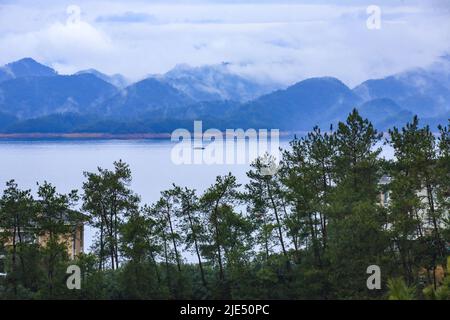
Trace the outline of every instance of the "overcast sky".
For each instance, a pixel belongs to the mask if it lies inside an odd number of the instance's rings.
[[[186,63],[194,66],[219,63],[224,61],[232,63],[236,71],[260,79],[273,79],[289,84],[311,76],[336,76],[352,87],[367,78],[380,77],[414,67],[426,66],[450,51],[450,0],[403,1],[390,0],[354,1],[350,0],[318,1],[244,1],[174,1],[100,1],[18,1],[0,0],[0,65],[25,57],[32,57],[64,74],[88,68],[95,68],[106,73],[120,73],[135,81],[149,74],[166,72],[177,64]],[[381,10],[381,29],[368,29],[366,23],[369,16],[366,11],[369,5],[378,5]],[[82,12],[77,19],[77,8]]]

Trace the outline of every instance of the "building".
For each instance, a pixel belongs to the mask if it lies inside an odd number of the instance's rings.
[[[385,208],[389,207],[391,199],[389,185],[392,181],[392,178],[384,174],[379,181],[379,185],[382,189],[379,194],[379,204]],[[427,218],[427,213],[425,209],[419,209],[417,212],[417,216],[424,224],[424,232],[431,232],[432,226],[431,222]],[[427,206],[429,201],[427,192],[428,191],[424,188],[415,193],[425,207]],[[450,199],[450,190],[447,195]]]
[[[79,224],[72,227],[72,232],[60,237],[59,242],[65,244],[67,251],[68,256],[71,260],[75,259],[77,255],[78,255],[84,251],[84,224]],[[48,233],[40,236],[36,239],[36,243],[41,246],[45,246],[48,240]]]
[[[443,265],[437,265],[434,270],[428,270],[425,268],[421,268],[419,272],[419,276],[424,284],[428,278],[428,280],[434,277],[438,284],[441,284],[446,275],[446,271]],[[379,184],[382,190],[380,191],[379,198],[379,205],[385,208],[388,208],[391,200],[390,196],[389,185],[393,179],[390,177],[385,175],[380,178]],[[432,235],[433,231],[433,226],[431,222],[427,217],[427,213],[425,209],[419,209],[416,214],[418,218],[422,221],[422,235],[428,236]],[[428,205],[428,196],[427,192],[425,188],[421,189],[416,194],[425,207]],[[450,242],[445,242],[445,249],[449,255],[450,253]],[[417,241],[419,234],[411,237],[410,241]],[[391,224],[387,224],[386,227],[387,229],[391,228]],[[450,197],[450,191],[445,195]],[[450,262],[450,255],[447,259],[449,264]],[[394,243],[394,247],[397,251],[398,249]],[[447,267],[450,268],[450,263]]]
[[[72,260],[76,258],[79,254],[84,252],[84,223],[78,223],[78,224],[70,226],[71,232],[68,233],[59,237],[59,243],[64,244],[66,248],[67,256]],[[28,243],[35,243],[40,246],[45,247],[48,241],[49,235],[45,233],[42,235],[36,235],[35,231],[31,229],[21,232],[20,238],[24,241]],[[12,243],[12,239],[9,239],[6,243],[0,244],[0,250],[3,246],[3,251],[4,252],[0,251],[0,276],[6,276],[5,265],[6,251],[11,247]],[[19,235],[16,235],[16,241],[19,242]]]

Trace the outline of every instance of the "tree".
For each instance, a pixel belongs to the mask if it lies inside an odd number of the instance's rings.
[[[441,224],[443,241],[447,248],[447,255],[450,247],[450,119],[447,126],[439,126],[438,129],[440,134],[438,140],[438,157],[436,169],[437,183],[436,197],[438,204],[438,217],[442,217]],[[447,257],[447,267],[450,271],[450,261]],[[447,275],[447,284],[450,284],[450,279]]]
[[[391,186],[390,221],[392,225],[392,234],[399,252],[404,271],[404,276],[409,284],[415,282],[419,269],[423,267],[433,273],[432,281],[435,291],[437,286],[435,271],[438,264],[445,262],[445,242],[443,238],[443,229],[448,212],[445,183],[445,165],[441,160],[446,158],[445,143],[441,144],[442,150],[439,156],[436,144],[436,138],[427,126],[420,128],[418,118],[414,117],[412,122],[401,129],[395,128],[389,131],[391,137],[388,141],[393,148],[395,153],[396,161],[391,164],[390,174],[392,178]],[[442,141],[446,140],[444,132],[444,137]]]
[[[159,200],[154,205],[149,208],[148,213],[155,222],[153,231],[161,248],[161,252],[165,269],[165,276],[167,287],[170,291],[171,296],[175,298],[180,298],[184,297],[185,289],[181,265],[181,257],[178,250],[179,244],[181,238],[176,229],[173,219],[175,216],[175,212],[174,199],[171,192],[164,192]]]
[[[299,139],[296,138],[290,143],[291,151],[285,151],[283,157],[282,181],[288,188],[287,196],[293,207],[292,214],[289,220],[290,223],[297,227],[301,244],[312,249],[314,257],[314,263],[316,267],[321,267],[324,263],[324,257],[327,246],[328,234],[327,235],[330,200],[330,195],[333,188],[332,174],[333,172],[333,158],[335,151],[334,133],[323,133],[317,126],[306,137]]]
[[[6,188],[0,201],[0,243],[10,243],[12,248],[11,251],[11,269],[9,273],[8,280],[12,283],[14,296],[17,298],[19,281],[26,287],[32,286],[27,267],[33,264],[27,258],[27,247],[31,247],[37,234],[35,229],[36,217],[36,213],[34,201],[29,190],[20,190],[16,182],[12,180],[6,183]]]
[[[207,289],[207,283],[200,250],[200,244],[206,241],[199,210],[199,200],[195,193],[195,190],[174,186],[174,193],[179,203],[180,207],[177,211],[177,216],[180,220],[182,234],[184,234],[184,239],[183,239],[187,249],[193,248],[197,259],[202,282],[203,286]]]
[[[226,284],[224,255],[227,255],[227,234],[224,233],[228,226],[226,216],[230,211],[232,206],[237,203],[239,196],[237,189],[239,186],[236,182],[236,178],[230,173],[225,176],[217,176],[215,184],[209,187],[202,196],[200,200],[201,209],[205,216],[205,231],[209,242],[202,245],[202,249],[203,255],[209,259],[214,264],[218,265],[219,271],[219,286],[221,290],[220,295],[225,297],[230,295],[229,288]]]
[[[393,279],[389,279],[387,283],[389,291],[388,298],[390,300],[414,300],[416,295],[416,289],[413,287],[408,286],[402,278],[391,278]]]
[[[89,214],[91,225],[99,230],[98,240],[95,244],[95,249],[99,256],[99,269],[104,270],[107,256],[109,254],[110,263],[109,265],[113,270],[119,268],[119,231],[123,216],[137,209],[140,199],[129,187],[132,180],[131,171],[128,165],[120,160],[114,163],[114,171],[98,168],[98,173],[93,173],[85,172],[84,175],[88,180],[83,184],[84,195],[83,196],[83,210]]]
[[[380,148],[376,147],[381,137],[370,122],[359,115],[357,110],[352,110],[345,123],[340,122],[335,136],[336,152],[333,157],[333,180],[335,187],[330,197],[330,213],[328,231],[329,256],[331,268],[331,277],[335,293],[339,298],[354,297],[367,297],[368,293],[366,286],[366,268],[373,264],[381,265],[384,250],[388,247],[384,230],[386,219],[385,212],[379,204],[379,182],[381,175],[379,156]]]
[[[38,236],[45,239],[45,245],[40,248],[44,262],[47,278],[47,290],[43,292],[44,296],[54,297],[54,290],[57,284],[62,285],[65,274],[65,269],[63,265],[68,259],[67,253],[66,249],[67,245],[64,241],[65,238],[70,236],[75,232],[73,228],[81,222],[83,218],[79,213],[73,210],[73,207],[79,199],[76,189],[67,194],[61,194],[57,193],[56,188],[47,182],[45,182],[41,185],[38,184],[38,196],[36,204],[37,215],[36,219],[37,223]]]
[[[288,264],[288,249],[284,234],[285,234],[285,220],[287,217],[287,205],[282,191],[282,187],[278,175],[266,174],[266,169],[275,159],[268,157],[259,157],[251,165],[252,169],[246,174],[251,181],[246,185],[247,193],[246,199],[249,200],[255,221],[258,225],[260,232],[258,237],[264,246],[266,253],[266,257],[268,257],[272,240],[272,230],[276,230],[279,245]],[[297,247],[296,233],[292,233],[294,246]]]
[[[176,207],[178,200],[176,197],[176,190],[168,190],[161,192],[161,197],[157,205],[161,209],[164,216],[166,218],[162,220],[166,222],[167,233],[168,233],[173,246],[173,251],[175,255],[175,259],[177,266],[178,272],[181,272],[181,259],[178,248],[181,238],[177,231],[175,227],[174,219],[177,213],[177,209]]]
[[[164,297],[158,270],[154,259],[155,251],[157,247],[153,241],[153,236],[155,222],[146,213],[146,209],[131,211],[127,216],[127,220],[120,227],[120,250],[127,261],[123,267],[120,276],[121,283],[124,293],[127,298],[140,299],[147,299]]]

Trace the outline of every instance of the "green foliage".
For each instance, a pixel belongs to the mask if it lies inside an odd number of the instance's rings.
[[[392,278],[388,280],[388,286],[389,290],[388,297],[389,300],[414,300],[416,296],[416,288],[412,287],[409,287],[402,278]]]
[[[0,200],[0,249],[8,276],[0,278],[0,298],[17,299],[384,299],[400,300],[420,298],[450,300],[450,269],[443,279],[435,271],[448,264],[450,237],[450,163],[449,126],[440,126],[438,137],[427,127],[421,127],[416,117],[402,129],[393,128],[384,142],[394,149],[395,159],[388,161],[380,157],[381,136],[368,120],[361,117],[357,110],[353,110],[346,121],[324,133],[317,126],[304,137],[294,139],[275,168],[273,158],[267,155],[256,160],[247,174],[248,182],[242,187],[232,174],[217,177],[214,183],[202,193],[175,185],[164,191],[155,203],[143,205],[130,187],[132,177],[130,167],[122,161],[115,162],[113,170],[100,168],[94,173],[86,172],[81,198],[76,191],[61,195],[47,181],[39,186],[36,199],[26,190],[21,190],[13,180],[8,182]],[[73,232],[73,226],[85,222],[98,230],[90,254],[81,254],[71,261],[60,238]],[[72,264],[78,265],[82,272],[82,290],[67,290],[67,266]],[[368,290],[367,285],[367,268],[370,264],[381,267],[382,290]],[[46,237],[45,245],[38,245],[35,240],[39,237]],[[80,197],[83,214],[75,210]]]
[[[95,243],[94,249],[97,253],[99,257],[99,270],[104,269],[109,259],[109,266],[113,269],[119,268],[119,238],[120,234],[119,230],[124,218],[129,214],[137,210],[139,200],[138,196],[133,193],[129,186],[131,182],[131,171],[128,165],[121,161],[114,162],[114,171],[98,168],[98,173],[93,173],[85,172],[84,176],[88,179],[83,185],[84,192],[82,209],[90,216],[89,220],[91,225],[99,230],[98,242]]]

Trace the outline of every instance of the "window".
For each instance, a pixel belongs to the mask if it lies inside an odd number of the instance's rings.
[[[30,231],[21,231],[20,234],[20,238],[18,233],[16,236],[16,241],[17,243],[21,241],[23,242],[21,243],[30,243],[28,244],[36,243],[36,237],[34,233]]]

